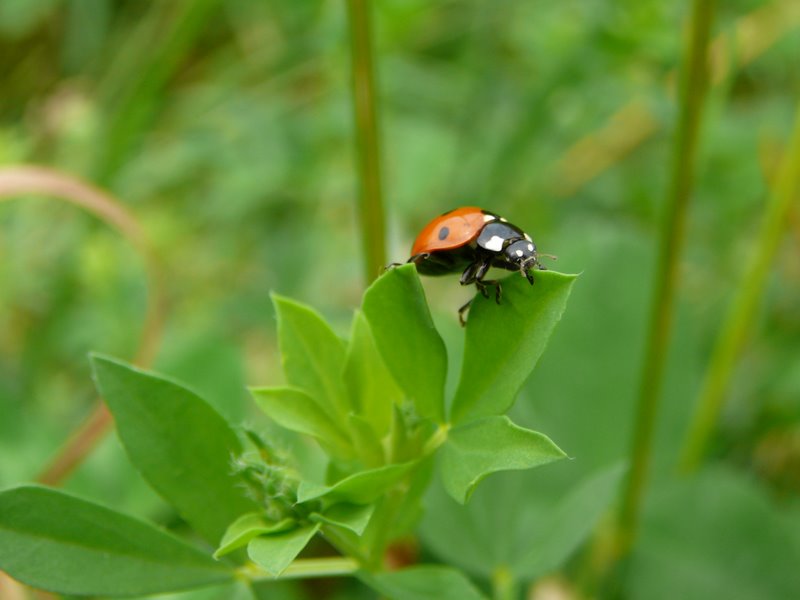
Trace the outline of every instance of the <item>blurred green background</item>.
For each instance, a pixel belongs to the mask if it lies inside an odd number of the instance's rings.
[[[345,334],[364,287],[358,224],[347,23],[344,3],[308,0],[139,2],[120,0],[1,0],[0,5],[0,166],[29,162],[68,171],[110,191],[139,219],[166,274],[166,322],[153,368],[188,382],[234,421],[258,422],[244,385],[278,383],[281,379],[270,290],[313,304]],[[517,421],[547,433],[576,460],[519,477],[518,498],[556,502],[565,488],[601,467],[615,463],[628,452],[676,111],[675,80],[689,4],[656,0],[529,2],[382,0],[372,5],[390,259],[404,261],[416,232],[433,216],[458,205],[475,204],[502,214],[531,233],[542,251],[558,254],[557,270],[581,273],[564,319],[515,410]],[[800,558],[800,210],[797,203],[748,344],[731,384],[707,469],[693,485],[672,475],[711,347],[755,240],[775,166],[800,96],[800,4],[793,0],[731,0],[717,5],[712,52],[712,79],[703,125],[686,252],[680,263],[680,295],[656,444],[656,461],[641,547],[632,564],[633,597],[693,597],[670,592],[668,575],[687,582],[687,590],[730,589],[727,597],[785,597],[800,585],[782,566]],[[91,349],[129,358],[136,353],[147,297],[143,261],[125,241],[100,221],[53,199],[28,197],[0,204],[0,488],[34,478],[96,401],[86,356]],[[171,514],[134,472],[111,435],[64,486],[134,514],[170,523]],[[430,303],[457,365],[461,334],[454,310],[470,295],[452,278],[425,281]],[[749,578],[752,589],[729,583],[732,570]],[[764,522],[774,525],[775,535],[756,535]],[[730,550],[756,537],[747,554]],[[475,497],[493,495],[491,481]],[[710,524],[703,510],[722,519]]]

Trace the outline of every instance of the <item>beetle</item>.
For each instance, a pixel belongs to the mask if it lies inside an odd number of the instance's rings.
[[[435,218],[422,229],[412,247],[411,256],[407,262],[414,263],[420,274],[435,276],[461,272],[460,284],[465,286],[473,284],[485,297],[489,297],[488,286],[495,285],[495,300],[499,305],[502,292],[499,280],[486,280],[485,277],[491,267],[517,271],[533,285],[535,281],[532,270],[547,270],[539,261],[539,256],[556,257],[539,253],[530,235],[497,214],[474,206],[466,206],[449,211]],[[464,313],[470,305],[471,300],[458,309],[459,321],[464,326]]]

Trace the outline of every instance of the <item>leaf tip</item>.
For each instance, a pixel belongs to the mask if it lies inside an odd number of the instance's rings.
[[[269,295],[270,298],[273,303],[273,304],[285,301],[289,299],[285,296],[273,290],[270,290]]]
[[[113,364],[121,364],[120,360],[101,352],[94,351],[90,351],[88,354],[89,361],[94,370],[98,365],[110,363]]]
[[[330,488],[327,486],[308,481],[303,479],[299,482],[297,490],[297,503],[301,504],[310,500],[317,498]]]
[[[118,358],[102,353],[91,351],[88,355],[91,368],[92,378],[99,390],[103,372],[107,373],[116,369],[135,370],[134,366]]]

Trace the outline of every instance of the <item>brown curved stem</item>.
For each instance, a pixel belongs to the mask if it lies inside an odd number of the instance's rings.
[[[140,225],[120,201],[104,191],[74,176],[51,169],[33,166],[19,165],[0,169],[0,201],[12,199],[24,195],[34,195],[47,196],[70,203],[94,215],[114,229],[133,246],[144,262],[147,284],[147,308],[139,344],[134,359],[135,363],[145,366],[152,361],[159,345],[165,318],[165,297],[160,267]],[[107,431],[111,423],[111,417],[103,403],[98,401],[94,410],[72,434],[37,478],[40,482],[53,485],[63,480],[91,451]]]

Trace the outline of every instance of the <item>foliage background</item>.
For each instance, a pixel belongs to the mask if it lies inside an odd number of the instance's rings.
[[[108,188],[140,219],[167,273],[167,321],[154,368],[187,381],[231,419],[259,422],[243,386],[281,382],[269,290],[309,302],[339,325],[342,336],[363,289],[357,222],[345,7],[337,2],[210,0],[145,3],[107,0],[4,0],[0,7],[0,164],[28,162],[61,168]],[[584,475],[622,459],[628,451],[672,131],[676,114],[674,84],[688,5],[655,0],[546,2],[453,0],[440,2],[382,0],[373,6],[391,259],[404,260],[416,231],[434,215],[461,204],[478,204],[504,215],[530,232],[542,250],[559,254],[558,270],[582,273],[566,315],[516,408],[515,420],[548,433],[575,461],[522,476],[518,494],[535,503],[556,498]],[[678,563],[687,546],[663,535],[702,500],[740,524],[779,520],[785,537],[757,544],[757,558],[725,555],[729,537],[696,550],[686,580],[723,582],[738,559],[756,576],[769,564],[800,552],[797,497],[800,467],[800,277],[800,214],[796,206],[745,353],[739,363],[712,449],[713,470],[694,486],[673,479],[672,473],[712,344],[755,239],[775,163],[800,93],[800,11],[792,0],[718,2],[714,31],[713,80],[704,121],[686,254],[681,259],[680,301],[658,427],[653,491],[633,584],[643,598],[662,588],[664,574],[654,561]],[[50,199],[26,199],[0,205],[0,488],[32,479],[86,414],[95,398],[86,355],[90,349],[128,357],[136,351],[144,309],[143,264],[126,243],[98,221]],[[122,510],[170,524],[174,517],[132,470],[112,434],[64,486]],[[451,345],[460,343],[455,308],[469,295],[450,278],[425,282],[437,322]],[[485,487],[507,485],[500,475]]]

